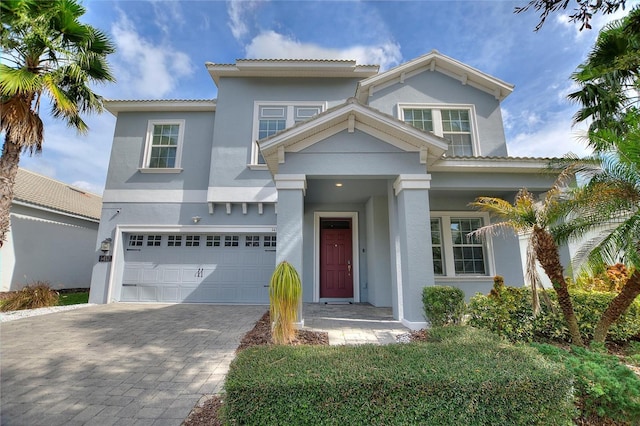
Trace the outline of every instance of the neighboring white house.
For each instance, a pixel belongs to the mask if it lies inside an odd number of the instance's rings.
[[[14,189],[15,193],[10,213],[10,231],[6,242],[0,250],[0,274],[1,282],[0,291],[18,290],[27,285],[40,281],[47,281],[53,289],[74,288],[90,288],[92,269],[95,259],[95,247],[102,204],[101,197],[86,191],[24,169],[19,168]]]
[[[364,302],[393,308],[393,316],[414,329],[424,326],[421,293],[423,286],[450,285],[463,289],[468,296],[491,289],[494,275],[502,275],[510,286],[524,284],[519,241],[515,235],[484,241],[467,237],[470,232],[491,222],[488,214],[472,210],[468,204],[480,195],[512,199],[522,186],[538,194],[549,189],[554,177],[540,173],[549,159],[508,157],[500,103],[514,90],[512,85],[435,51],[381,73],[377,67],[344,60],[239,60],[234,64],[205,64],[219,94],[216,100],[111,100],[105,106],[117,118],[99,233],[93,252],[96,261],[91,284],[92,303],[135,302],[268,303],[268,280],[277,262],[286,260],[295,266],[303,280],[303,302]]]

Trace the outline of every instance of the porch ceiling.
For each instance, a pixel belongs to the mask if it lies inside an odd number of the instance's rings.
[[[353,203],[364,203],[372,196],[387,196],[387,179],[353,179],[337,177],[316,179],[308,177],[305,202],[317,204],[324,203],[338,204]],[[341,187],[336,186],[337,183],[342,183]]]

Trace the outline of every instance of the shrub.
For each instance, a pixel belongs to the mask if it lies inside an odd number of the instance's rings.
[[[260,425],[479,425],[513,424],[530,425],[567,425],[575,413],[572,401],[572,377],[561,364],[547,360],[530,347],[515,347],[485,331],[466,327],[446,327],[446,338],[436,343],[429,342],[380,346],[375,345],[315,347],[273,346],[249,349],[239,354],[232,364],[225,383],[226,390],[224,416],[229,424]]]
[[[25,287],[22,289],[11,294],[3,303],[0,307],[0,311],[8,311],[30,309],[40,308],[45,307],[56,306],[58,302],[59,296],[57,292],[51,289],[49,283],[45,282],[35,282],[35,283]]]
[[[446,286],[431,286],[423,288],[422,298],[425,316],[432,326],[437,327],[447,325],[460,323],[466,307],[464,300],[464,292],[458,288]]]
[[[489,296],[479,295],[472,297],[468,307],[470,325],[490,330],[512,341],[530,342],[540,338],[556,340],[569,341],[570,337],[564,320],[557,303],[557,298],[554,290],[547,290],[552,301],[553,309],[543,304],[540,315],[534,317],[531,305],[531,290],[525,287],[505,287],[498,291],[494,290]],[[613,293],[574,291],[570,294],[583,339],[590,340],[597,324],[607,307],[617,294]],[[636,300],[609,330],[608,339],[612,341],[623,342],[640,333],[640,301]]]
[[[587,419],[595,417],[600,420],[597,424],[607,424],[606,419],[634,424],[640,424],[640,379],[629,369],[620,363],[617,357],[580,348],[575,347],[568,351],[554,346],[543,344],[533,344],[541,353],[550,359],[563,363],[575,377],[574,387],[582,418]]]
[[[274,343],[279,344],[290,344],[295,337],[295,329],[294,324],[297,318],[298,308],[302,293],[300,277],[294,267],[284,260],[276,268],[272,276],[269,287],[270,305],[270,317],[273,323],[272,335]]]

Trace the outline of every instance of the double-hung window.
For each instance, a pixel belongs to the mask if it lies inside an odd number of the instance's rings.
[[[260,152],[257,141],[264,139],[290,127],[298,123],[309,119],[325,110],[325,103],[319,102],[255,102],[254,107],[254,124],[251,160],[250,165],[257,166],[264,165],[265,161]]]
[[[430,223],[431,229],[432,246],[434,273],[437,276],[448,277],[471,276],[488,276],[492,270],[487,243],[480,238],[470,234],[474,231],[484,226],[488,216],[458,212],[439,216],[433,215]]]
[[[449,148],[447,152],[448,156],[471,156],[478,155],[477,140],[474,121],[474,105],[421,105],[399,104],[399,118],[421,130],[431,132],[448,140]]]
[[[181,155],[184,136],[184,120],[149,120],[148,125],[145,150],[141,172],[169,173],[181,171]]]

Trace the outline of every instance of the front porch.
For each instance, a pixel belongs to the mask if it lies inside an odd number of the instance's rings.
[[[375,307],[367,303],[341,304],[305,303],[303,307],[304,319],[304,328],[315,331],[326,331],[329,335],[329,341],[331,345],[387,344],[397,343],[396,336],[410,332],[407,328],[403,326],[401,322],[393,318],[392,309],[383,307]]]

